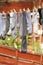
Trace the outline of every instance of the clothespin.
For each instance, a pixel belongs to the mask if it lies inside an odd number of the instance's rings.
[[[2,11],[3,14],[6,14],[5,11]]]
[[[13,12],[13,10],[10,10],[10,12]]]
[[[38,8],[41,8],[40,4]]]
[[[16,13],[18,12],[14,9],[12,10]]]
[[[22,12],[22,9],[19,9],[20,12]]]
[[[25,11],[25,8],[23,8],[23,11]]]

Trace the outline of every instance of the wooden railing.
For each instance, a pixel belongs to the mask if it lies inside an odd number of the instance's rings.
[[[27,53],[23,53],[17,50],[18,49],[13,49],[8,47],[2,46],[0,46],[0,63],[3,65],[3,64],[6,65],[4,64],[11,65],[43,65],[43,55],[41,54],[35,54]]]

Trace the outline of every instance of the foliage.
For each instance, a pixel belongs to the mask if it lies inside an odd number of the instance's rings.
[[[0,39],[0,45],[3,45],[15,48],[20,49],[21,49],[22,40],[21,40],[20,36],[16,36],[18,37],[15,39],[11,36],[6,36],[5,40]],[[28,48],[28,46],[30,47],[26,50],[32,49],[31,50],[35,52],[33,53],[42,53],[42,51],[40,47],[40,40],[38,40],[33,43],[32,41],[29,45],[28,43],[27,46]],[[29,43],[29,42],[31,39],[27,34],[26,39],[28,42]]]

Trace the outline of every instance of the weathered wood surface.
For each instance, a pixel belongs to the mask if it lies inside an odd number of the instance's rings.
[[[39,55],[41,54],[38,55],[29,53],[22,53],[16,49],[11,48],[3,46],[0,46],[0,64],[5,65],[43,65],[43,55]]]

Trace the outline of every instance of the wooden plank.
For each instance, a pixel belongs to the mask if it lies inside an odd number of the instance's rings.
[[[22,62],[18,61],[18,65],[34,65],[31,63]]]
[[[11,65],[9,64],[14,65],[16,64],[16,59],[9,58],[4,56],[0,56],[0,63],[5,64]]]
[[[9,48],[2,46],[4,47],[0,46],[0,53],[7,54],[7,55],[16,56],[16,50],[13,50]]]
[[[39,55],[28,53],[24,53],[18,52],[18,58],[20,58],[28,60],[37,61],[35,62],[40,62],[41,58],[41,56]]]

